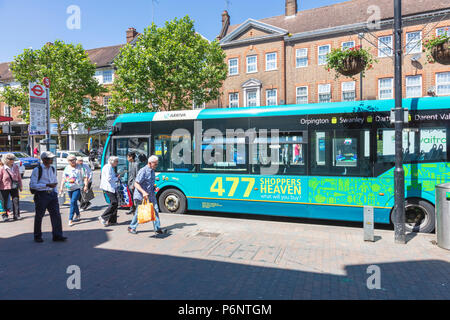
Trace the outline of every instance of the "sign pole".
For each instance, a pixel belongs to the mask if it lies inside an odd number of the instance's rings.
[[[50,151],[50,140],[51,136],[50,132],[50,103],[49,88],[46,88],[47,100],[47,133],[46,137],[47,141],[47,151]]]
[[[394,4],[395,42],[395,170],[394,174],[395,186],[395,207],[393,218],[395,234],[395,243],[400,244],[406,244],[405,227],[405,201],[404,180],[403,157],[403,131],[404,113],[402,105],[402,13],[401,0],[395,0]]]

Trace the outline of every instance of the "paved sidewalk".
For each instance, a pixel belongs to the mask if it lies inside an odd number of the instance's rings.
[[[433,245],[434,235],[409,235],[407,245],[395,245],[393,231],[376,230],[377,241],[373,243],[364,242],[362,230],[357,228],[205,216],[161,214],[162,224],[170,230],[168,234],[159,236],[154,233],[151,224],[140,226],[138,236],[127,233],[127,226],[131,218],[119,210],[119,225],[105,228],[96,220],[103,210],[99,205],[81,216],[83,220],[71,228],[67,226],[68,208],[63,208],[63,223],[68,243],[52,243],[49,217],[44,218],[44,244],[37,244],[32,241],[33,217],[31,202],[25,202],[23,207],[30,212],[23,214],[24,220],[17,222],[0,223],[0,296],[4,299],[233,299],[450,299],[450,252]],[[68,290],[66,283],[70,275],[65,272],[70,265],[79,265],[81,272],[81,290]],[[367,282],[372,273],[367,270],[373,264],[380,268],[380,289],[368,290]]]

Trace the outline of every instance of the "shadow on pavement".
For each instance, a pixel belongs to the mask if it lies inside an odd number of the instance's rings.
[[[371,290],[367,289],[367,281],[371,274],[368,270],[369,265],[346,265],[344,275],[340,275],[316,272],[302,271],[176,256],[107,249],[99,247],[110,239],[107,233],[116,231],[101,229],[95,230],[65,232],[69,240],[65,243],[52,243],[50,233],[44,233],[44,243],[39,244],[32,242],[33,236],[29,233],[10,238],[0,238],[0,296],[4,299],[168,299],[172,300],[185,299],[227,299],[404,299],[450,299],[450,263],[438,260],[408,261],[376,264],[380,268],[381,290]],[[66,284],[70,274],[66,273],[67,267],[77,265],[81,270],[81,290],[68,290]]]

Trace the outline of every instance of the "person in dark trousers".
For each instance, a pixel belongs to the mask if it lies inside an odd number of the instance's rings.
[[[134,185],[136,177],[138,173],[138,164],[136,161],[136,155],[134,152],[130,152],[129,154],[128,152],[128,160],[129,164],[128,171],[128,185],[131,195],[133,195],[135,189]],[[135,213],[136,209],[136,205],[134,200],[132,200],[133,203],[131,208],[129,212],[127,212],[127,216]]]
[[[1,160],[3,164],[0,168],[0,200],[2,201],[4,209],[7,210],[10,196],[12,200],[13,218],[15,222],[20,219],[19,195],[19,191],[22,192],[22,181],[18,166],[14,163],[17,159],[13,153],[3,155]],[[2,215],[5,222],[8,218],[7,214]]]
[[[101,178],[100,187],[105,193],[109,200],[109,205],[103,214],[99,217],[99,221],[105,226],[117,223],[118,197],[117,192],[119,177],[116,173],[114,169],[118,164],[118,157],[112,155],[108,160],[108,164],[103,167],[101,174]]]
[[[48,210],[51,220],[53,236],[53,241],[58,242],[62,242],[67,240],[67,238],[63,236],[62,224],[57,192],[56,189],[58,183],[57,179],[56,170],[52,166],[53,160],[56,156],[50,152],[43,152],[41,155],[42,164],[41,164],[33,170],[30,180],[30,191],[34,193],[35,211],[36,212],[34,224],[34,240],[39,243],[43,242],[41,229],[42,221],[46,211]]]
[[[154,207],[156,220],[153,223],[154,230],[158,234],[163,234],[167,233],[167,229],[161,229],[161,226],[159,216],[159,211],[156,198],[156,194],[158,191],[155,184],[155,171],[158,166],[158,157],[154,155],[148,159],[148,165],[139,170],[138,174],[136,178],[135,185],[134,200],[138,206],[142,204],[143,200],[151,201]],[[135,213],[130,225],[128,228],[128,232],[132,234],[137,234],[136,228],[139,224],[138,219],[138,213]]]

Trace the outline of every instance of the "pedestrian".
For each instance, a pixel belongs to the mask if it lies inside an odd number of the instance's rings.
[[[160,228],[159,210],[156,199],[156,193],[158,190],[155,185],[155,170],[158,165],[158,157],[154,155],[148,159],[148,165],[144,167],[139,171],[134,183],[135,189],[133,199],[137,206],[141,205],[144,199],[151,202],[154,206],[156,219],[153,223],[154,229],[157,234],[163,234],[168,231]],[[137,234],[136,230],[138,225],[138,213],[136,212],[129,227],[127,231],[133,234]]]
[[[66,241],[67,237],[63,237],[62,225],[58,199],[58,195],[56,191],[57,181],[56,169],[52,166],[53,160],[56,156],[50,152],[43,152],[41,155],[42,164],[41,164],[33,170],[30,180],[30,191],[34,194],[35,210],[36,214],[34,224],[34,240],[39,243],[43,243],[41,228],[42,220],[47,209],[51,219],[53,237],[53,241],[58,242]]]
[[[14,154],[10,153],[2,156],[2,161],[3,165],[0,169],[0,194],[4,209],[7,209],[10,196],[12,201],[13,216],[13,220],[16,221],[20,219],[19,195],[19,191],[22,192],[22,181],[19,169],[19,167],[14,163],[17,159]],[[8,220],[8,216],[6,212],[3,216],[3,220],[6,221]]]
[[[83,157],[77,157],[77,164],[81,169],[83,180],[84,182],[86,177],[87,179],[87,191],[84,191],[84,185],[82,191],[81,189],[80,206],[80,210],[81,212],[86,211],[91,204],[90,200],[85,200],[87,194],[91,191],[88,191],[92,189],[92,185],[93,173],[90,167],[86,164],[84,164],[84,160]]]
[[[65,188],[69,195],[70,201],[70,205],[69,226],[73,226],[73,221],[80,221],[80,213],[78,205],[78,202],[81,196],[81,191],[83,188],[86,192],[88,184],[87,181],[87,177],[83,177],[82,171],[81,167],[77,165],[77,158],[73,155],[69,155],[67,159],[69,163],[64,170],[63,175],[62,181],[60,189],[60,194],[64,193],[63,192],[63,188]]]
[[[104,145],[100,144],[97,152],[98,154],[98,159],[99,163],[101,163],[104,149],[103,150],[103,146]]]
[[[130,191],[130,194],[133,196],[135,188],[134,189],[134,184],[136,177],[138,173],[138,165],[136,161],[136,155],[134,152],[130,152],[127,156],[129,164],[128,169],[128,187]],[[135,214],[136,208],[135,202],[131,199],[132,203],[132,207],[131,207],[130,211],[127,212],[127,215]]]
[[[109,201],[108,207],[103,214],[99,217],[99,221],[105,226],[117,223],[118,197],[117,191],[119,179],[120,176],[116,174],[115,169],[119,162],[118,157],[112,156],[108,159],[108,163],[103,168],[101,174],[101,180],[100,187],[104,192]]]
[[[39,150],[37,146],[34,148],[33,155],[35,158],[39,158]]]
[[[2,217],[9,217],[11,215],[12,209],[12,201],[10,201],[8,200],[12,197],[9,196],[7,200],[5,199],[1,199],[1,194],[0,196],[0,215],[2,215]],[[0,168],[3,167],[2,156],[1,154],[0,157]],[[4,222],[6,220],[3,218]]]

